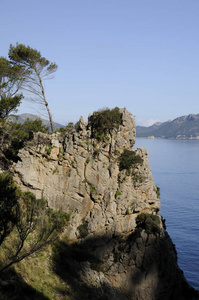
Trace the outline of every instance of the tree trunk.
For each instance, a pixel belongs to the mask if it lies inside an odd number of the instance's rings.
[[[45,92],[41,78],[39,73],[37,72],[36,72],[38,76],[40,84],[41,89],[44,102],[45,105],[48,113],[50,125],[51,126],[51,130],[52,132],[54,131],[54,127],[51,113],[49,108],[48,103],[46,99]]]

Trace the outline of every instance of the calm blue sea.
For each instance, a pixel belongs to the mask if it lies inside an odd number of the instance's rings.
[[[175,245],[178,253],[178,263],[181,269],[182,269],[187,280],[194,288],[199,289],[199,140],[186,140],[136,139],[135,149],[139,147],[143,147],[148,149],[149,159],[154,180],[156,185],[160,187],[161,214],[166,221],[167,230]]]

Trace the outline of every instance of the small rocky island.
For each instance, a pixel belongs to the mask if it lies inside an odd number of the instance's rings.
[[[76,126],[68,126],[63,130],[52,134],[36,133],[19,151],[15,160],[10,167],[18,187],[23,191],[30,191],[38,198],[46,199],[50,208],[55,209],[60,209],[70,214],[70,221],[64,232],[64,239],[58,255],[54,258],[56,265],[57,274],[68,279],[67,283],[76,289],[75,297],[69,296],[62,299],[91,299],[138,300],[199,299],[198,292],[189,286],[177,263],[177,254],[174,246],[166,230],[165,222],[159,213],[160,209],[159,189],[154,182],[149,164],[147,150],[142,148],[134,150],[136,134],[135,120],[132,114],[125,109],[116,108],[112,110],[95,112],[90,115],[86,123],[82,116]]]

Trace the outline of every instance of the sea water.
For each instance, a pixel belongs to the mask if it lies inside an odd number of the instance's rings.
[[[175,244],[178,255],[178,266],[182,269],[187,280],[194,288],[199,289],[199,140],[176,140],[154,139],[136,139],[135,149],[139,147],[143,147],[148,149],[149,156],[149,160],[154,180],[157,186],[160,187],[161,214],[166,221],[167,230],[174,244]]]

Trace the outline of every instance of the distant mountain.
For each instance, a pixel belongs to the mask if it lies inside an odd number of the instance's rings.
[[[28,119],[32,121],[36,120],[37,119],[41,119],[43,124],[49,128],[50,128],[50,124],[48,120],[41,118],[39,116],[32,114],[24,113],[19,115],[15,118],[14,116],[13,121],[14,121],[18,123],[22,123],[22,124]],[[64,125],[54,122],[53,121],[54,127],[55,130],[62,127],[66,127]]]
[[[136,136],[138,137],[155,138],[178,139],[199,139],[199,114],[190,114],[190,115],[177,118],[171,121],[171,120],[162,123],[160,122],[156,123],[149,127],[139,126],[136,127]]]

